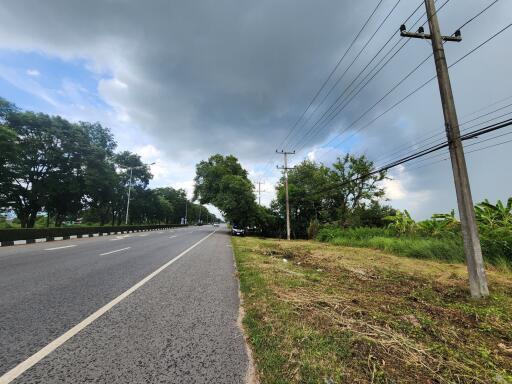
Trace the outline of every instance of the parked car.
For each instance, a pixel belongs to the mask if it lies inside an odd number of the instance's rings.
[[[245,230],[241,228],[239,228],[233,227],[231,232],[233,236],[245,236]]]

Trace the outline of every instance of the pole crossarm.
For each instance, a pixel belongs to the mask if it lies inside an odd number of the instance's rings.
[[[431,40],[432,39],[432,35],[427,33],[424,33],[423,27],[419,27],[421,28],[416,32],[411,32],[407,31],[405,25],[402,25],[400,29],[400,35],[403,37],[416,38],[420,39]],[[457,42],[461,42],[462,41],[462,37],[459,29],[453,35],[449,36],[440,36],[443,41]]]

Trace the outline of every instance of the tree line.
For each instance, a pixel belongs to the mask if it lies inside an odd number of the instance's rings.
[[[185,190],[170,187],[150,189],[148,185],[153,176],[148,165],[144,164],[139,155],[128,151],[116,152],[117,142],[109,129],[98,123],[81,122],[73,123],[61,117],[21,110],[7,100],[0,98],[0,211],[13,211],[22,228],[31,228],[42,219],[49,225],[61,226],[65,221],[75,221],[80,218],[87,223],[120,225],[125,220],[131,169],[131,190],[129,224],[178,224],[187,216],[189,222],[203,221],[210,222],[217,219],[205,207],[188,201]]]
[[[373,169],[373,163],[364,156],[347,155],[339,159],[330,167],[307,159],[289,171],[289,194],[292,236],[298,238],[307,237],[312,228],[328,223],[344,227],[353,226],[385,226],[385,217],[395,214],[395,209],[382,204],[385,193],[381,183],[387,177],[385,172],[368,176]],[[255,227],[269,235],[283,236],[285,228],[285,198],[284,175],[276,186],[277,196],[268,208],[257,205],[253,185],[248,177],[248,173],[233,155],[225,156],[217,154],[197,164],[195,182],[194,197],[202,203],[210,203],[218,207],[227,219],[236,226],[247,227]]]

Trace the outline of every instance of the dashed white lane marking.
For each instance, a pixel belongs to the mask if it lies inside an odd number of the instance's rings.
[[[115,241],[125,239],[131,236],[127,235],[123,235],[125,236],[117,236],[116,238],[112,239],[109,240],[111,241]]]
[[[144,237],[148,235],[149,234],[141,234],[138,236],[143,237]]]
[[[124,248],[108,252],[100,254],[100,256],[108,255],[114,253],[119,252],[130,249],[132,247],[128,247]]]
[[[170,236],[168,237],[172,239],[173,238],[179,237],[176,235],[172,236]]]
[[[74,247],[77,245],[66,245],[68,246],[64,246],[58,247],[44,249],[47,251],[62,249],[67,248]]]
[[[124,299],[144,285],[153,278],[173,263],[188,253],[194,248],[214,234],[216,232],[212,232],[172,259],[150,274],[133,286],[91,315],[37,352],[0,377],[0,384],[7,384],[11,382],[30,368],[48,355],[71,338],[91,324],[101,316],[107,312]]]

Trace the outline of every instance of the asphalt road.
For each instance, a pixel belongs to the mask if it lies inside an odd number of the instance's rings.
[[[239,305],[238,291],[229,236],[222,228],[215,232],[211,225],[170,230],[91,238],[0,248],[0,383],[80,383],[85,382],[108,383],[245,383],[248,362],[243,336],[237,324]]]

